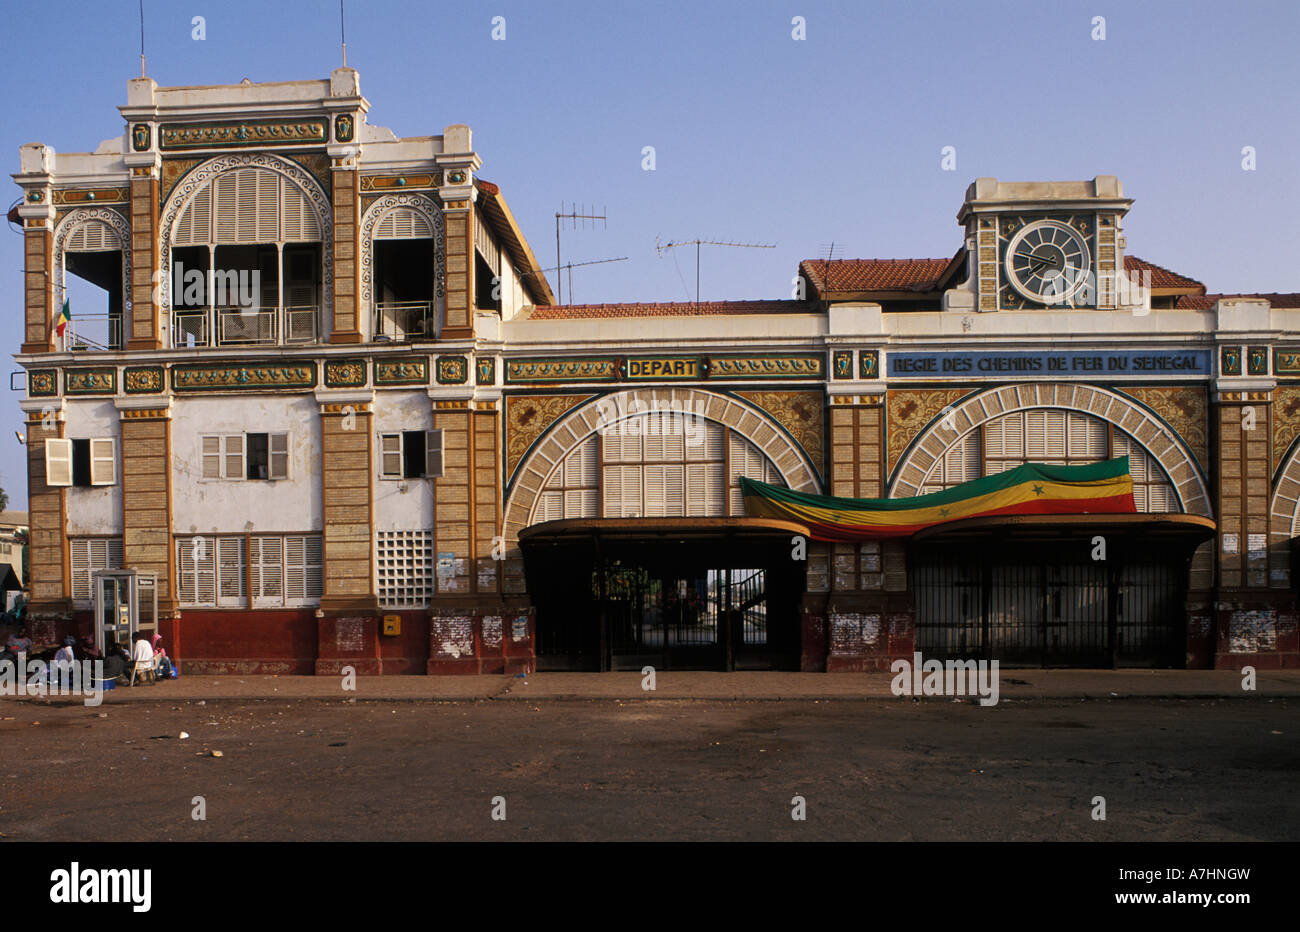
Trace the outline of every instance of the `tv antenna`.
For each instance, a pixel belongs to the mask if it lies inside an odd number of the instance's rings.
[[[680,241],[661,242],[656,236],[656,251],[661,259],[664,251],[683,246],[694,245],[696,249],[696,294],[695,303],[698,308],[700,301],[700,246],[709,245],[739,248],[775,248],[775,244],[744,243],[729,241],[711,241],[699,239]]]
[[[572,274],[572,268],[600,264],[627,261],[629,257],[618,257],[598,260],[592,260],[581,262],[572,262],[552,268],[541,269],[525,272],[526,275],[544,274],[551,271],[559,271],[568,270],[571,304],[573,299]],[[557,282],[561,275],[557,274]]]
[[[843,261],[843,253],[847,245],[832,240],[829,244],[826,243],[820,244],[822,256],[821,257],[823,265],[823,286],[828,292],[830,288],[829,275],[829,268],[831,263],[837,259],[836,252],[840,252],[839,260]]]
[[[567,220],[572,224],[572,228],[576,230],[581,220],[583,230],[587,228],[587,222],[591,220],[593,229],[596,223],[601,223],[607,229],[607,217],[602,210],[602,214],[588,213],[586,206],[570,205],[569,212],[564,212],[564,206],[562,201],[561,212],[555,213],[556,227],[556,252],[557,260],[555,269],[557,273],[557,304],[563,304],[562,297],[562,278],[559,271],[566,267],[563,263],[561,257],[561,229],[562,221]],[[602,261],[622,261],[620,260],[598,260]],[[571,266],[569,266],[571,276]]]

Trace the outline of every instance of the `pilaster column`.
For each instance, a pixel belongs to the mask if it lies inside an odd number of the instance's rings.
[[[28,502],[30,533],[29,562],[31,601],[29,612],[33,617],[45,615],[68,616],[72,611],[69,557],[66,533],[66,489],[46,485],[45,458],[45,442],[47,438],[58,438],[64,436],[64,414],[62,398],[23,400],[19,405],[26,415],[28,467]]]
[[[161,156],[155,152],[129,153],[125,158],[130,171],[130,208],[132,272],[130,306],[126,314],[126,348],[131,351],[157,349],[163,346],[161,318],[165,310],[154,303],[155,273],[169,274],[169,270],[162,267],[165,260],[160,254],[160,239],[158,230]]]
[[[175,549],[172,545],[172,522],[170,401],[159,398],[124,398],[116,401],[120,419],[120,448],[123,521],[123,566],[156,574],[159,618],[167,618],[175,615]]]

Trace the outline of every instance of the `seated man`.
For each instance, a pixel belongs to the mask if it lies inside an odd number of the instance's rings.
[[[106,647],[106,655],[103,661],[103,678],[107,680],[113,680],[120,676],[126,675],[129,671],[130,658],[122,645],[114,643]]]
[[[27,631],[25,626],[20,626],[16,634],[11,634],[7,641],[7,647],[16,654],[30,652],[32,645],[32,641],[27,635]]]
[[[131,658],[135,669],[148,669],[152,671],[154,655],[153,648],[148,640],[142,635],[135,643]]]

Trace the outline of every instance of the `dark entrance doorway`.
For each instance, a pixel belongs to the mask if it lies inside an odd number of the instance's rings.
[[[804,589],[804,562],[792,560],[790,538],[801,531],[797,525],[753,519],[611,519],[549,522],[521,533],[530,595],[537,609],[537,661],[539,670],[638,670],[647,665],[658,669],[798,669],[800,649],[799,602]]]
[[[957,523],[916,537],[908,560],[916,614],[916,649],[926,656],[996,659],[1000,664],[1049,667],[1182,666],[1185,658],[1187,573],[1194,548],[1214,531],[1212,521],[1183,515],[1139,515],[1131,516],[1050,516]]]

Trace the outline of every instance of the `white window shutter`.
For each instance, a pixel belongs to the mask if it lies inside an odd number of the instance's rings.
[[[86,601],[93,596],[90,585],[90,539],[74,539],[70,542],[70,556],[72,572],[72,599]]]
[[[246,475],[244,460],[244,437],[241,433],[233,435],[228,435],[223,438],[225,467],[224,478],[231,479],[244,479]]]
[[[259,573],[258,584],[253,593],[253,598],[263,605],[282,605],[284,601],[284,585],[283,538],[273,536],[260,538],[260,549],[258,557]]]
[[[115,440],[111,438],[94,438],[89,441],[90,451],[91,486],[116,485],[116,475]]]
[[[425,453],[426,457],[425,472],[425,477],[441,477],[443,473],[443,431],[439,429],[425,432]]]
[[[72,486],[72,440],[64,438],[46,438],[45,443],[45,458],[46,484],[51,487]]]
[[[248,572],[248,583],[253,604],[257,605],[262,594],[261,569],[262,537],[254,536],[249,539],[248,557],[249,561]]]
[[[381,467],[381,476],[387,478],[400,478],[402,474],[402,448],[401,435],[397,433],[385,433],[380,435]]]
[[[287,605],[291,601],[301,602],[305,597],[305,538],[298,536],[285,536],[284,541],[284,601]]]
[[[274,433],[269,435],[268,445],[269,449],[269,478],[273,480],[278,479],[287,479],[289,474],[289,437],[287,433]]]
[[[216,550],[218,594],[216,601],[218,605],[238,606],[245,594],[244,571],[244,538],[236,536],[217,538],[212,549]]]
[[[216,479],[221,477],[221,437],[217,435],[205,435],[201,439],[202,478],[207,479]]]
[[[195,604],[195,569],[191,542],[183,537],[176,540],[177,551],[176,555],[177,577],[176,591],[178,602],[184,605]]]

